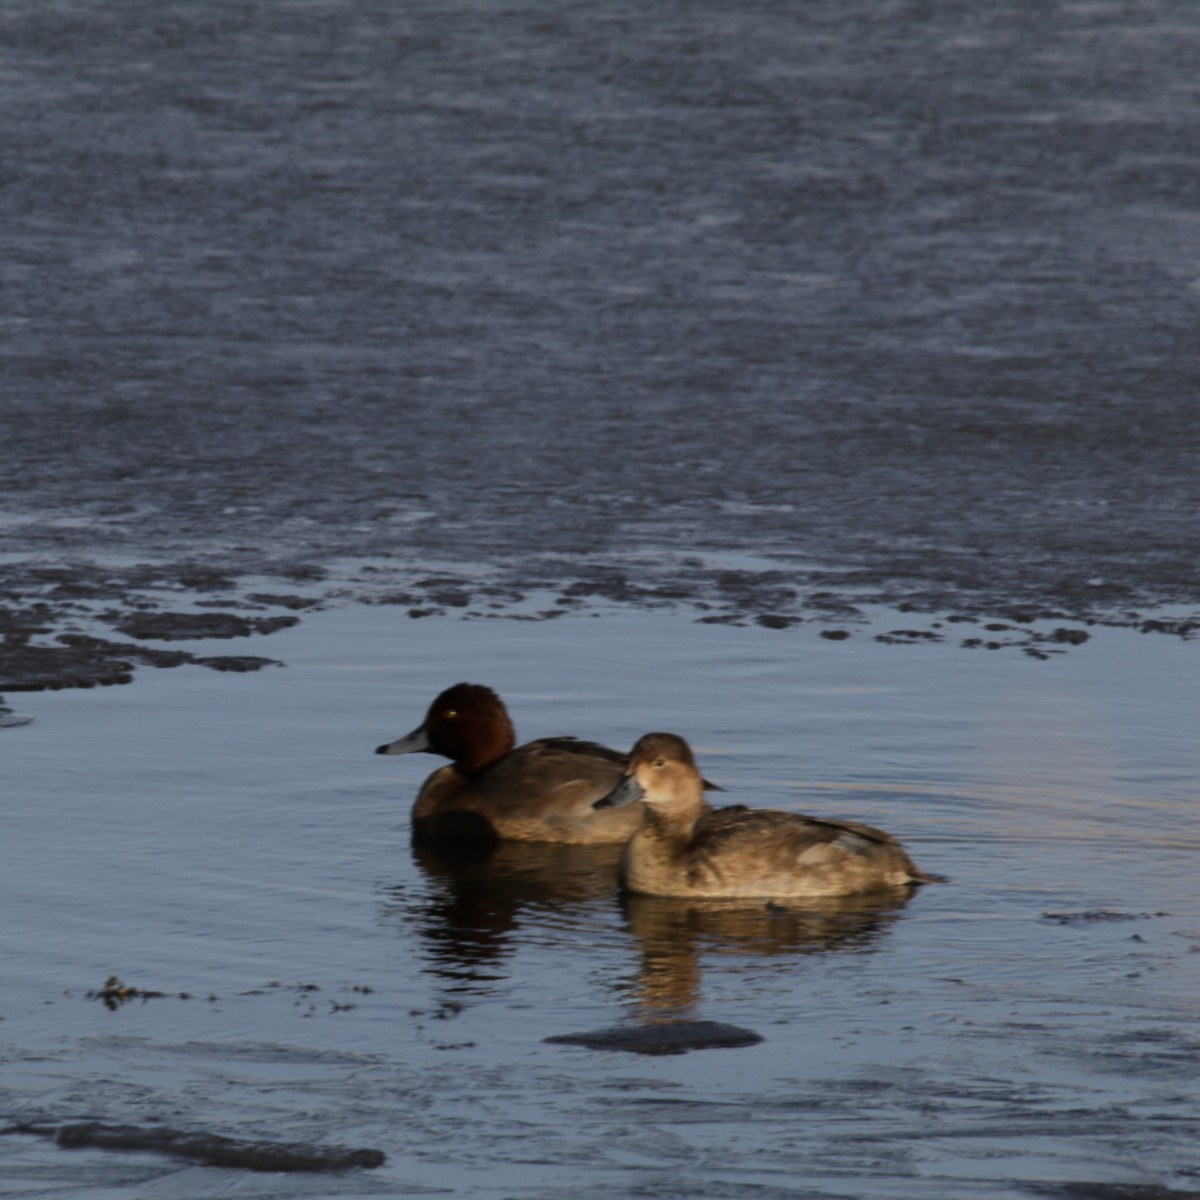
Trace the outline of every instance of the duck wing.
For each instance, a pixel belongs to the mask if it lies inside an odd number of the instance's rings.
[[[799,851],[808,846],[835,845],[849,853],[868,854],[882,847],[899,847],[897,840],[884,831],[862,823],[813,817],[782,810],[749,808],[739,805],[714,810],[699,823],[693,838],[693,845],[703,841],[728,844],[783,841]]]
[[[588,804],[606,794],[621,780],[626,760],[625,756],[602,745],[573,738],[544,738],[521,746],[478,776],[474,782],[489,802],[502,808],[524,803],[565,789],[590,797]]]
[[[923,879],[898,842],[886,832],[862,823],[809,817],[787,811],[726,808],[710,812],[697,823],[688,847],[689,877],[699,886],[719,888],[736,886],[738,880],[759,882],[771,892],[847,893]]]
[[[601,744],[571,736],[560,736],[535,740],[522,746],[517,753],[528,751],[535,756],[557,757],[564,761],[569,761],[574,754],[614,764],[623,770],[628,760],[628,755]]]

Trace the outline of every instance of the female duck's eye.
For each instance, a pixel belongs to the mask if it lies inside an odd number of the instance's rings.
[[[452,709],[447,709],[443,714],[444,717],[448,719],[453,719],[457,717],[457,711]]]
[[[661,757],[654,760],[652,765],[657,768],[665,767],[665,760]]]

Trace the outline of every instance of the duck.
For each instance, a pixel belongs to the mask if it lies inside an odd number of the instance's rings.
[[[593,805],[621,783],[627,755],[597,743],[566,736],[537,739],[518,747],[514,725],[501,698],[488,686],[463,682],[444,689],[432,702],[421,725],[408,734],[376,748],[377,755],[396,755],[419,752],[441,755],[452,761],[434,771],[421,786],[412,811],[412,834],[415,844],[434,842],[503,841],[575,844],[623,844],[641,826],[642,804],[599,811]]]
[[[705,800],[700,772],[688,743],[677,734],[656,732],[640,737],[632,750],[622,779],[608,795],[595,801],[595,808],[605,811],[638,802],[643,808],[642,822],[623,850],[619,868],[620,885],[629,893],[665,897],[762,899],[768,901],[838,897],[912,887],[938,879],[919,870],[893,836],[866,824],[807,816],[787,811],[733,806],[714,810]]]

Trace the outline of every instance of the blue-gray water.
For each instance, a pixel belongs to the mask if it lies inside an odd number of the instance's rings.
[[[32,723],[0,729],[4,816],[0,848],[0,1122],[96,1119],[278,1141],[378,1146],[387,1166],[334,1179],[262,1176],[0,1134],[0,1197],[318,1196],[987,1197],[1155,1197],[1199,1191],[1197,829],[1200,572],[1200,12],[1190,0],[1123,2],[617,4],[13,0],[0,13],[0,694]],[[894,831],[941,883],[897,910],[838,917],[619,904],[605,856],[510,853],[485,866],[413,859],[406,813],[427,762],[377,760],[370,749],[413,725],[436,690],[462,677],[497,686],[525,736],[571,732],[623,746],[651,727],[678,730],[734,800],[856,816]],[[662,1060],[543,1044],[543,1037],[686,1015],[758,1030],[762,1044]],[[178,634],[188,614],[289,617],[302,623],[266,637],[192,643],[141,639],[134,618]],[[147,650],[275,657],[288,665],[243,675],[146,666]],[[170,995],[109,1010],[86,995],[111,976]],[[24,693],[19,689],[130,676],[132,687]]]
[[[1081,1181],[1195,1187],[1200,1111],[1195,1085],[1200,954],[1194,809],[1200,700],[1195,647],[1121,630],[1105,631],[1089,651],[1038,663],[1017,655],[975,657],[949,645],[909,650],[763,630],[700,626],[665,615],[572,616],[556,622],[411,620],[394,609],[357,606],[318,615],[274,638],[289,667],[236,678],[191,667],[148,673],[131,687],[27,697],[37,721],[5,733],[6,798],[0,1108],[9,1116],[177,1126],[235,1136],[379,1147],[390,1159],[383,1169],[309,1183],[94,1150],[64,1151],[28,1137],[0,1137],[0,1195],[208,1196],[521,1195],[1029,1197],[1036,1186]],[[413,723],[444,680],[486,678],[507,696],[522,736],[578,732],[621,745],[663,724],[685,733],[727,800],[854,816],[893,830],[924,868],[949,875],[898,910],[830,918],[653,902],[621,907],[612,884],[612,857],[518,851],[485,868],[415,861],[407,843],[407,806],[431,762],[376,757],[373,745]],[[762,1045],[663,1059],[542,1044],[550,1036],[682,1016],[729,1022],[763,1034]],[[114,973],[131,986],[177,994],[108,1010],[85,995]]]

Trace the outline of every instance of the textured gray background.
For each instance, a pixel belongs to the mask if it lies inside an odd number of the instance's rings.
[[[11,604],[46,592],[119,599],[137,563],[206,565],[232,580],[256,571],[310,577],[340,562],[377,556],[414,602],[509,601],[537,586],[577,598],[699,600],[729,615],[800,614],[866,595],[983,615],[1021,609],[1107,617],[1199,595],[1200,10],[1189,0],[1129,4],[824,2],[668,3],[175,3],[24,0],[0,12],[2,371],[0,464],[1,584]]]

